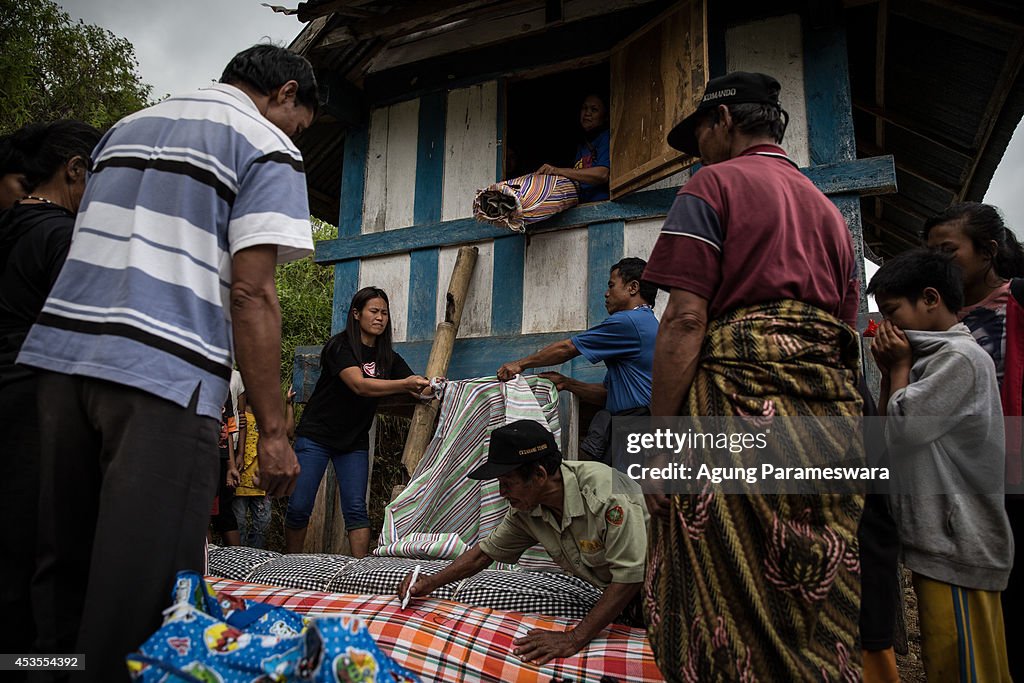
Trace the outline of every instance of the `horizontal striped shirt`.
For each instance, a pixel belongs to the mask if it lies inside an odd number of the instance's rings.
[[[138,388],[186,407],[198,386],[198,413],[219,419],[228,388],[233,358],[229,299],[232,255],[250,246],[277,244],[279,263],[308,255],[313,248],[302,155],[285,134],[263,116],[245,93],[231,85],[217,84],[208,89],[169,99],[120,120],[102,139],[93,154],[93,167],[76,221],[72,245],[64,267],[17,361],[56,372],[99,378]]]

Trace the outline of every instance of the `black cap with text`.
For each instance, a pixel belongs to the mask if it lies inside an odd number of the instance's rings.
[[[781,87],[776,79],[765,74],[737,71],[708,81],[702,99],[696,110],[673,128],[667,136],[667,141],[670,146],[691,156],[700,156],[695,131],[697,126],[705,114],[722,104],[759,103],[779,106],[779,95]]]
[[[529,420],[519,420],[494,430],[491,434],[487,461],[468,474],[468,478],[478,480],[494,479],[514,470],[524,464],[536,461],[550,453],[560,453],[552,433],[544,426],[537,422]]]

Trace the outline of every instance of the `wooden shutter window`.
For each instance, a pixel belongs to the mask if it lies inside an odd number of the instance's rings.
[[[675,124],[696,110],[706,81],[708,71],[706,0],[683,0],[659,17],[643,27],[613,48],[611,56],[610,138],[610,196],[614,199],[656,182],[693,164],[697,160],[669,147],[666,141],[667,134]]]

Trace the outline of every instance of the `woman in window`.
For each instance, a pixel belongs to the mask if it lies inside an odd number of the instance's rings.
[[[346,330],[332,337],[325,345],[321,355],[321,373],[296,431],[295,452],[302,470],[289,501],[285,521],[286,553],[302,552],[309,519],[320,483],[329,461],[334,466],[352,556],[359,558],[368,555],[370,531],[365,499],[368,482],[369,456],[369,432],[380,397],[408,392],[418,397],[429,385],[428,379],[413,373],[403,358],[392,349],[392,331],[387,293],[377,287],[366,287],[357,292],[351,302]]]
[[[583,100],[579,114],[579,121],[584,138],[578,147],[573,168],[561,168],[546,163],[537,170],[537,174],[565,176],[579,184],[579,203],[609,200],[610,131],[608,125],[608,109],[605,100],[597,94],[589,94]]]

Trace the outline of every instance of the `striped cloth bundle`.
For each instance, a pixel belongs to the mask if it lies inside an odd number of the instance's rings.
[[[549,380],[534,376],[526,378],[521,375],[505,384],[492,377],[449,382],[446,388],[437,429],[408,486],[387,508],[376,555],[430,559],[454,559],[485,537],[498,525],[508,509],[507,503],[500,497],[496,480],[478,482],[465,476],[486,459],[491,430],[516,420],[529,419],[546,425],[558,439],[560,430],[557,403],[557,390]],[[526,552],[518,565],[524,568],[560,571],[540,545]]]
[[[403,611],[396,597],[334,594],[259,585],[224,579],[210,579],[213,589],[237,597],[282,606],[304,615],[350,614],[359,616],[377,645],[400,665],[420,675],[424,681],[506,683],[548,683],[553,680],[570,680],[576,683],[597,683],[605,676],[622,683],[654,683],[663,681],[643,630],[612,624],[578,654],[539,667],[521,660],[513,654],[512,641],[534,628],[565,630],[575,624],[574,620],[524,615],[512,612],[472,607],[439,599],[418,599]]]
[[[543,220],[578,204],[578,189],[576,183],[563,176],[555,175],[528,174],[519,177],[498,182],[478,191],[473,205],[474,215],[478,220],[505,227],[517,232],[524,232],[526,225]]]

